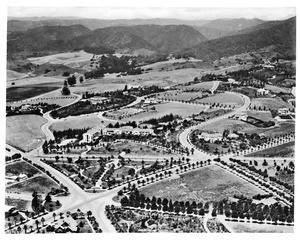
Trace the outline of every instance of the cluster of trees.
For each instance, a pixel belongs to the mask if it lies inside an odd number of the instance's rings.
[[[66,79],[64,82],[64,85],[61,92],[63,96],[64,95],[70,95],[70,92],[71,94],[69,87],[68,86],[68,82]]]
[[[144,88],[138,87],[140,88],[134,88],[128,89],[127,84],[124,89],[124,91],[128,91],[129,93],[139,97],[142,96],[158,93],[163,92],[166,90],[158,86],[154,85],[147,87],[142,87]]]
[[[61,131],[53,131],[53,136],[54,134],[55,140],[58,144],[59,142],[60,144],[61,140],[66,139],[76,138],[79,141],[83,139],[83,134],[87,132],[89,129],[90,128],[74,129],[70,129],[69,127],[69,129]]]
[[[159,118],[153,118],[143,122],[144,123],[148,124],[157,125],[161,122],[171,122],[179,118],[177,117],[179,116],[175,116],[171,113]]]
[[[8,161],[18,159],[22,157],[23,156],[19,153],[16,153],[11,156],[7,156],[5,157],[5,161]]]
[[[75,75],[73,75],[67,78],[68,85],[72,86],[76,84],[77,83]]]
[[[20,115],[25,114],[31,114],[42,115],[47,112],[57,108],[60,107],[59,105],[55,104],[49,104],[44,102],[40,102],[40,103],[30,105],[30,108],[26,109],[22,109],[22,107],[25,105],[21,105],[17,107],[12,108],[11,106],[6,106],[6,116]]]
[[[271,121],[263,121],[259,119],[249,116],[248,116],[246,121],[245,122],[249,123],[257,127],[262,128],[267,128],[275,125],[275,122]]]
[[[119,124],[121,123],[118,122],[114,124],[110,123],[106,126],[109,128],[119,128],[125,126],[130,126],[134,128],[137,128],[137,123],[134,121],[130,121],[128,122]]]

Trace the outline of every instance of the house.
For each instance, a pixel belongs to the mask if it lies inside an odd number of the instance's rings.
[[[263,89],[265,88],[261,88],[257,90],[257,94],[260,95],[268,95],[270,93],[269,90]]]
[[[232,133],[227,136],[229,139],[236,139],[240,136],[239,135]]]
[[[55,232],[58,233],[75,232],[77,232],[77,228],[78,224],[77,224],[76,220],[75,220],[70,216],[68,216],[64,218],[59,218],[55,224]]]
[[[288,108],[282,108],[278,109],[278,114],[281,116],[285,116],[290,114],[290,112]]]
[[[199,139],[204,139],[202,140],[208,141],[212,143],[216,141],[217,140],[222,140],[223,136],[223,134],[219,132],[211,133],[203,132],[199,135],[198,136]]]

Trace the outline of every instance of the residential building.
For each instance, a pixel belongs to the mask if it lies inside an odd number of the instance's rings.
[[[198,136],[199,139],[204,139],[202,140],[208,141],[212,143],[216,141],[217,140],[222,140],[223,136],[223,134],[219,132],[210,133],[206,132],[203,132],[199,135]]]

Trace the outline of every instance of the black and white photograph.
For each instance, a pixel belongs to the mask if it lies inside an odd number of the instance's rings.
[[[4,235],[19,234],[75,234],[90,233],[99,239],[106,233],[145,233],[151,237],[150,233],[197,233],[197,240],[208,233],[286,233],[280,238],[293,237],[296,231],[295,218],[296,79],[296,5],[288,1],[286,6],[271,4],[262,6],[218,5],[213,6],[181,4],[133,6],[124,2],[119,5],[76,5],[60,6],[56,0],[57,5],[9,5],[4,8],[6,15],[2,23],[5,51],[0,51],[3,56],[2,101],[6,111],[3,121],[3,153],[6,162],[2,165],[4,185],[2,201],[5,214],[2,225]]]

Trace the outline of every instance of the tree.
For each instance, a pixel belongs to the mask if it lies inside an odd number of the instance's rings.
[[[79,79],[79,80],[81,84],[84,80],[83,75],[82,77],[81,75]]]
[[[62,89],[62,95],[70,95],[70,89],[66,86],[65,85]]]
[[[66,71],[61,75],[65,77],[71,76],[70,75],[70,73]]]
[[[69,84],[71,86],[75,85],[76,83],[76,79],[75,75],[73,75],[67,78],[68,85]]]
[[[52,215],[54,219],[54,223],[55,221],[56,213],[54,212]]]
[[[45,220],[42,216],[41,221],[43,225],[44,227],[44,224]]]
[[[51,196],[48,194],[47,194],[45,198],[46,203],[47,202],[51,202],[52,200]]]

